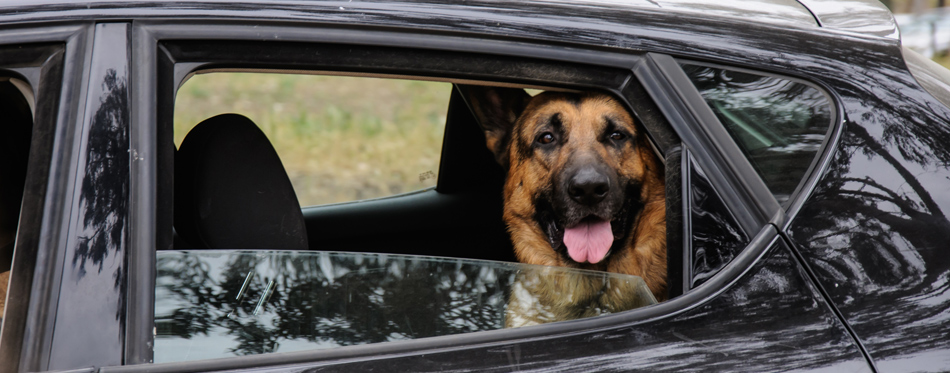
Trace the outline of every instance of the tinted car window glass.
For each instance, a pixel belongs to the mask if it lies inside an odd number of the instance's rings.
[[[447,83],[355,77],[260,73],[230,73],[220,72],[195,75],[179,88],[175,106],[175,139],[177,147],[191,128],[203,120],[222,113],[238,113],[251,119],[265,133],[279,155],[302,207],[383,197],[434,187],[437,179],[447,106],[452,84]]]
[[[327,348],[474,332],[604,315],[655,303],[652,294],[639,277],[558,267],[534,266],[515,263],[394,255],[351,253],[252,251],[205,251],[197,252],[166,251],[157,253],[157,268],[155,314],[156,333],[154,354],[156,363]],[[600,289],[593,297],[575,296],[578,282]]]
[[[824,92],[808,84],[794,80],[690,63],[682,64],[685,71],[719,119],[753,165],[778,201],[783,204],[788,201],[814,160],[828,132],[834,117],[830,99]]]
[[[711,185],[704,171],[689,157],[689,185],[687,202],[689,207],[690,231],[690,244],[688,267],[689,274],[688,283],[689,287],[693,288],[701,284],[714,275],[727,264],[749,243],[750,239],[742,230],[726,206]]]

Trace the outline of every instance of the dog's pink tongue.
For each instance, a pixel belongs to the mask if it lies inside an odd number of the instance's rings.
[[[604,259],[614,239],[609,221],[605,221],[597,219],[584,220],[579,224],[571,228],[566,228],[563,240],[567,247],[569,256],[577,262],[581,263],[586,262],[597,263]]]

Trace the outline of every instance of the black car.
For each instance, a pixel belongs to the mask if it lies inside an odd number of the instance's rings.
[[[0,370],[14,372],[361,371],[950,371],[950,72],[902,47],[893,15],[876,0],[606,1],[149,1],[41,0],[3,3],[0,12],[0,272],[10,271],[0,342]],[[517,264],[501,215],[504,172],[487,149],[476,119],[457,88],[461,84],[607,93],[628,107],[665,166],[669,299],[657,304],[637,277]],[[543,304],[532,304],[532,283],[575,276],[601,281],[605,289],[645,294],[631,309],[593,309],[573,320],[551,317],[546,324],[518,327],[516,307],[547,317]],[[404,135],[430,138],[431,150],[408,141],[384,162],[362,159],[385,151]],[[279,142],[318,141],[323,145],[291,145],[301,155],[287,156]],[[259,113],[244,107],[279,96]],[[284,116],[290,101],[306,112]],[[231,107],[215,101],[234,94]],[[326,104],[343,96],[358,102]],[[433,99],[412,110],[420,96]],[[186,107],[208,114],[183,115]],[[406,90],[384,91],[391,82]]]

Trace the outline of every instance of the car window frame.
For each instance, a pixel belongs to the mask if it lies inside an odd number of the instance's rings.
[[[788,72],[774,72],[766,70],[726,64],[714,61],[703,61],[695,59],[674,57],[675,62],[684,74],[677,77],[682,85],[682,77],[686,76],[681,67],[686,64],[709,67],[761,76],[777,78],[805,85],[818,90],[827,99],[831,113],[830,123],[821,143],[804,174],[788,200],[780,204],[780,208],[769,222],[774,225],[781,231],[785,231],[808,197],[816,187],[820,176],[829,166],[833,159],[833,152],[842,135],[845,120],[840,99],[834,90],[819,81],[793,75]],[[692,97],[692,104],[699,106],[700,118],[704,123],[705,128],[714,128],[720,143],[730,143],[736,147],[731,150],[732,160],[738,149],[742,162],[739,166],[745,170],[747,180],[752,180],[760,189],[763,185],[773,201],[778,203],[768,187],[735,141],[731,137],[708,104],[698,105],[706,100],[687,76],[688,86],[684,84],[682,89],[685,94]],[[693,275],[691,265],[694,252],[690,240],[685,240],[684,245],[683,263],[684,269],[684,291],[689,291]],[[684,204],[684,237],[691,237],[692,222],[690,218],[689,201]],[[684,177],[683,190],[689,190],[689,181]],[[750,178],[753,176],[747,174],[750,169],[761,184]],[[683,167],[683,171],[692,166],[687,162]],[[667,58],[663,63],[671,63]]]
[[[724,145],[731,159],[738,159],[733,165],[737,166],[744,179],[750,181],[757,194],[755,200],[746,200],[760,207],[760,220],[772,213],[768,222],[782,232],[786,231],[808,198],[816,188],[820,178],[833,161],[836,145],[841,141],[846,120],[840,96],[829,86],[819,79],[797,75],[792,71],[773,71],[766,66],[747,66],[738,61],[701,60],[694,57],[669,56],[648,52],[651,61],[644,68],[668,79],[654,82],[648,75],[643,75],[646,82],[657,95],[676,95],[677,91],[686,102],[667,102],[670,106],[663,109],[665,113],[675,111],[677,107],[686,112],[693,112],[692,119],[702,124],[693,128],[712,129],[711,138],[693,139],[694,144],[705,143],[711,148]],[[821,145],[799,184],[786,203],[779,205],[769,189],[728,133],[725,128],[680,66],[687,63],[738,71],[757,75],[770,76],[802,83],[821,91],[828,99],[832,116],[831,123]],[[689,291],[691,249],[689,239],[684,244],[683,265],[684,291]],[[689,202],[683,204],[683,221],[684,237],[690,237]],[[702,159],[698,165],[706,170],[722,170],[707,159]],[[720,196],[731,188],[721,185],[722,181],[710,180]],[[742,210],[724,199],[734,218],[737,210]],[[696,146],[691,147],[684,144],[691,156],[697,156]],[[688,179],[683,176],[683,191],[689,190]],[[688,168],[688,157],[684,156],[683,171]],[[749,231],[747,222],[745,232],[751,238],[754,233]]]
[[[770,77],[804,85],[816,89],[826,97],[831,112],[831,116],[828,128],[825,133],[821,144],[817,150],[815,155],[798,184],[791,194],[789,198],[782,206],[786,211],[791,212],[797,211],[806,196],[811,189],[807,186],[811,184],[811,176],[824,164],[828,148],[837,141],[837,136],[840,132],[843,124],[839,101],[833,91],[821,84],[812,81],[797,77],[765,71],[714,63],[682,58],[677,58],[676,61],[681,65],[693,65],[713,68],[765,77]]]
[[[694,155],[697,162],[706,172],[711,182],[745,233],[750,235],[763,225],[780,218],[779,213],[781,207],[757,173],[703,99],[698,91],[672,56],[647,52],[647,62],[641,65],[637,72],[654,96],[663,96],[661,108],[682,138],[685,146]]]
[[[186,40],[266,40],[272,38],[288,42],[311,43],[334,43],[364,46],[381,46],[433,50],[449,53],[474,53],[497,56],[516,57],[530,54],[541,60],[625,69],[630,72],[622,86],[610,91],[619,97],[626,97],[626,87],[646,93],[662,118],[668,118],[675,129],[667,132],[680,136],[684,127],[692,134],[699,122],[682,105],[673,107],[657,99],[671,99],[683,103],[683,96],[700,99],[698,91],[692,96],[682,93],[692,83],[670,82],[669,71],[658,71],[653,60],[670,56],[622,51],[583,49],[572,46],[532,43],[469,35],[443,35],[436,37],[422,32],[344,29],[329,25],[315,33],[313,25],[306,27],[265,23],[251,30],[243,25],[197,20],[176,22],[160,21],[136,21],[133,27],[133,65],[140,67],[134,74],[138,89],[133,95],[135,125],[132,132],[132,147],[157,155],[149,161],[133,164],[132,177],[156,181],[156,158],[168,160],[169,154],[158,148],[153,139],[171,142],[170,112],[165,114],[155,108],[161,103],[174,99],[174,86],[158,84],[165,80],[179,81],[190,72],[203,66],[201,62],[169,60],[161,41]],[[757,206],[758,217],[741,209],[737,213],[753,223],[745,227],[753,241],[717,275],[696,289],[672,300],[644,309],[597,318],[518,329],[474,333],[385,344],[348,347],[338,349],[239,357],[207,361],[101,368],[102,372],[145,371],[194,371],[293,364],[337,359],[424,352],[429,349],[464,348],[483,343],[502,343],[605,328],[627,327],[644,323],[654,319],[672,317],[695,307],[721,292],[749,269],[778,236],[774,223],[782,219],[774,208],[772,217],[762,211],[777,205],[763,184],[758,188],[740,184],[732,190],[743,205]],[[155,230],[162,225],[161,211],[145,209],[156,206],[160,186],[144,187],[132,189],[133,238],[131,244],[141,243],[153,247],[170,247],[170,239],[159,238]],[[141,310],[146,309],[155,285],[144,282],[129,288],[130,300],[143,302]],[[661,155],[669,151],[682,151],[684,147],[672,138],[660,136],[648,127]],[[154,268],[146,255],[139,255],[129,269],[154,280]],[[129,316],[129,329],[150,330],[153,314],[142,312]],[[682,142],[691,150],[719,153],[713,141],[686,141]],[[143,353],[150,340],[144,332],[138,340],[128,340],[127,345]],[[127,364],[148,363],[144,355],[133,356],[127,353]],[[496,75],[472,76],[474,81],[502,81]],[[756,204],[755,196],[761,196],[763,189],[773,201]],[[727,166],[724,172],[735,178],[738,171]],[[528,79],[510,79],[514,82],[531,83]],[[148,92],[158,92],[158,97]]]
[[[44,349],[56,314],[47,309],[58,293],[57,256],[59,251],[58,238],[55,234],[57,218],[62,216],[55,206],[49,206],[47,197],[60,195],[68,188],[68,174],[54,173],[71,157],[67,154],[53,154],[54,141],[69,142],[71,128],[67,125],[71,107],[61,104],[65,98],[74,95],[75,91],[63,92],[64,83],[77,77],[80,66],[69,66],[68,62],[77,60],[82,43],[79,39],[85,32],[85,27],[65,24],[47,27],[40,33],[20,26],[0,31],[0,73],[21,80],[32,88],[34,115],[28,168],[20,214],[11,275],[3,326],[0,336],[0,359],[6,368],[25,370],[42,370],[43,364],[34,354]]]

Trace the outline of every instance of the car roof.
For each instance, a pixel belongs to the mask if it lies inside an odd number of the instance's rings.
[[[460,18],[483,19],[496,19],[500,24],[508,17],[568,18],[577,17],[597,28],[591,20],[599,18],[611,23],[623,23],[624,15],[635,15],[639,13],[653,13],[675,18],[679,16],[694,19],[732,19],[739,22],[785,27],[808,28],[822,28],[876,37],[898,39],[897,25],[890,11],[876,0],[598,0],[470,0],[466,1],[444,0],[369,0],[190,0],[168,1],[142,0],[110,1],[96,0],[8,0],[0,4],[0,22],[5,23],[36,20],[145,18],[150,17],[217,17],[289,19],[314,18],[327,14],[326,10],[349,12],[373,11],[430,13],[434,17],[439,17],[441,9]],[[364,19],[370,13],[360,13]]]

